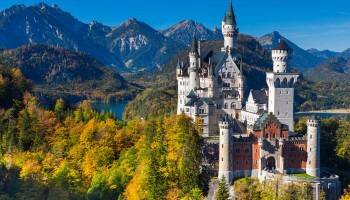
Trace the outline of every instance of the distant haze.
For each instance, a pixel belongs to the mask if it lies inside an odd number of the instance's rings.
[[[286,37],[292,40],[299,46],[305,49],[316,48],[321,50],[328,49],[335,51],[342,51],[350,47],[350,38],[350,1],[338,0],[322,2],[314,0],[309,0],[279,1],[278,4],[272,0],[255,0],[245,1],[233,0],[234,7],[240,32],[256,36],[261,36],[276,30]],[[132,17],[136,18],[147,23],[157,29],[165,29],[178,22],[185,19],[192,19],[201,23],[210,28],[219,26],[224,13],[226,12],[230,0],[220,0],[216,1],[202,0],[187,1],[183,0],[166,1],[160,0],[135,0],[131,1],[123,0],[105,0],[98,2],[94,0],[41,0],[48,5],[56,4],[64,10],[71,13],[80,20],[86,23],[95,20],[111,26],[117,26],[124,21]],[[0,1],[0,10],[6,9],[12,5],[24,3],[20,0],[7,0],[5,1]],[[40,2],[33,0],[26,0],[24,5],[29,6]]]

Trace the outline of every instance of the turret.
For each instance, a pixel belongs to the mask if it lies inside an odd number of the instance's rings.
[[[286,73],[288,72],[290,67],[289,64],[290,60],[292,59],[292,55],[293,51],[292,50],[285,41],[284,39],[281,39],[276,47],[272,49],[273,68],[273,72],[278,73]]]
[[[227,16],[225,13],[222,23],[222,31],[224,38],[224,46],[222,49],[222,51],[231,50],[235,48],[237,48],[237,42],[238,30],[236,21],[234,11],[233,12],[232,0],[231,1],[228,10]]]
[[[191,48],[191,50],[189,53],[189,69],[190,85],[189,90],[194,90],[196,89],[197,81],[198,60],[198,45],[197,40],[195,34],[193,40]]]
[[[218,177],[220,180],[222,176],[225,176],[225,179],[229,182],[227,183],[231,183],[233,175],[232,162],[232,141],[231,143],[232,137],[232,128],[233,122],[229,120],[229,119],[226,115],[226,117],[223,121],[219,122],[220,133],[219,160],[219,168]]]
[[[179,59],[177,65],[176,70],[176,74],[177,76],[181,75],[181,71],[182,71],[180,64],[180,63]]]
[[[306,173],[308,174],[315,177],[320,177],[320,121],[314,114],[307,122],[307,154]]]

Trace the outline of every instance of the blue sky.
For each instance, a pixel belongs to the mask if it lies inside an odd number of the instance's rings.
[[[278,31],[284,36],[303,48],[316,48],[321,50],[326,49],[337,51],[342,51],[350,47],[350,0],[334,0],[330,1],[322,0],[287,0],[283,1],[269,0],[233,0],[234,7],[240,32],[255,36],[260,36],[273,31]],[[116,26],[129,18],[134,17],[148,24],[157,29],[164,29],[184,19],[192,19],[201,23],[210,28],[220,25],[224,12],[227,11],[229,0],[161,0],[102,0],[98,1],[94,0],[27,0],[23,1],[17,0],[0,0],[0,11],[14,4],[18,4],[22,3],[28,6],[41,2],[51,5],[56,4],[62,9],[70,13],[80,20],[87,23],[90,21],[95,20],[111,26]]]

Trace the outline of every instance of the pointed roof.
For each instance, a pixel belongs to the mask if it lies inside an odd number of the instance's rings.
[[[194,35],[191,47],[191,52],[198,53],[198,44],[197,39],[195,33]]]
[[[197,96],[193,90],[191,90],[187,97],[188,98],[197,98]]]
[[[222,22],[226,22],[227,17],[225,13],[222,21]]]
[[[180,61],[178,60],[176,69],[181,69]]]
[[[226,20],[226,24],[229,25],[234,25],[238,24],[236,22],[234,11],[233,12],[232,0],[230,2],[230,4],[228,10],[228,12]]]
[[[289,51],[293,49],[290,47],[289,46],[284,39],[280,39],[279,43],[271,50],[284,50]]]

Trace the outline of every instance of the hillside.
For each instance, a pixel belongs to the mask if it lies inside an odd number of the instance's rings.
[[[337,57],[335,58],[329,59],[327,62],[315,68],[311,69],[305,74],[305,78],[308,80],[313,81],[324,81],[324,80],[328,81],[345,82],[350,80],[350,58],[347,59],[342,57]]]
[[[0,57],[4,62],[21,70],[25,77],[31,80],[35,86],[34,91],[38,92],[40,96],[53,98],[64,97],[68,97],[72,99],[100,99],[106,101],[122,98],[131,99],[140,88],[133,86],[123,79],[118,73],[103,66],[99,61],[85,53],[73,52],[62,48],[50,47],[43,45],[30,45],[17,48],[17,49],[4,50],[0,52]]]
[[[28,92],[31,91],[32,87],[31,83],[24,77],[21,71],[17,69],[13,69],[13,68],[4,63],[0,59],[0,111],[0,115],[7,109],[11,108],[15,102],[16,101],[22,101],[24,93],[28,91]]]

